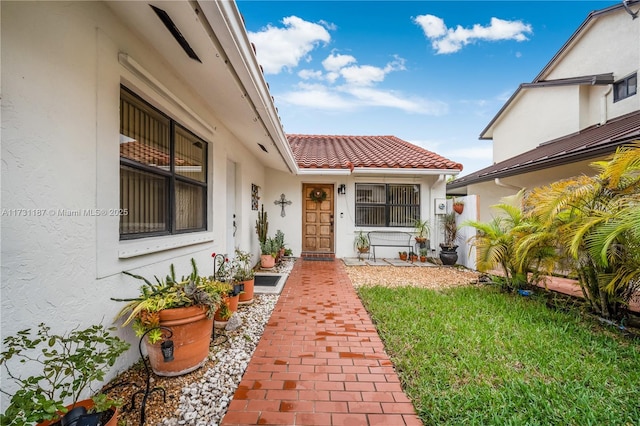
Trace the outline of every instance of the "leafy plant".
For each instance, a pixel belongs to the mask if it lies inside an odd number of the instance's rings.
[[[354,243],[357,250],[362,252],[368,250],[370,246],[369,238],[368,237],[362,230],[360,230],[355,239]]]
[[[528,216],[540,223],[547,231],[542,240],[568,260],[578,276],[583,293],[589,302],[592,310],[605,317],[616,317],[622,314],[621,308],[627,305],[634,292],[640,288],[640,183],[640,140],[629,146],[619,148],[608,160],[592,163],[598,174],[592,177],[582,176],[550,184],[533,190],[525,199],[525,210]]]
[[[73,405],[78,401],[82,393],[94,382],[103,380],[108,368],[113,366],[117,358],[129,348],[130,344],[109,333],[116,328],[107,329],[101,325],[95,325],[82,330],[75,329],[65,334],[53,334],[48,326],[41,322],[35,332],[30,329],[21,330],[15,335],[6,337],[2,342],[6,350],[0,354],[0,364],[5,365],[8,376],[21,388],[12,395],[9,405],[0,417],[0,425],[29,425],[47,420],[58,419],[59,413],[66,413],[65,401],[71,400]],[[40,372],[26,378],[17,376],[10,370],[9,361],[15,358],[20,364],[23,371],[28,364]],[[96,407],[98,411],[118,404],[100,394],[93,399],[97,401]]]
[[[275,235],[274,238],[274,243],[278,249],[278,250],[283,249],[285,245],[284,241],[285,237],[284,233],[280,230],[277,230]]]
[[[457,230],[456,217],[454,211],[446,214],[442,215],[442,226],[444,233],[444,242],[440,244],[441,247],[449,249],[453,249],[457,247]]]
[[[144,282],[140,289],[140,297],[128,299],[111,298],[113,301],[128,302],[117,315],[115,321],[125,317],[122,325],[125,326],[132,322],[132,326],[137,336],[142,336],[145,332],[158,326],[160,319],[159,311],[166,309],[194,306],[200,306],[204,307],[209,318],[213,316],[222,300],[222,295],[218,290],[217,281],[205,277],[199,276],[195,260],[191,258],[192,270],[190,275],[179,280],[176,277],[174,265],[170,265],[170,274],[162,280],[155,276],[156,284],[141,276],[124,271],[123,273]],[[148,333],[149,341],[153,344],[162,339],[162,330],[156,329]]]
[[[527,273],[532,272],[534,268],[535,260],[543,260],[537,257],[534,252],[530,252],[526,255],[517,256],[517,248],[520,241],[530,233],[533,225],[524,218],[521,209],[517,204],[521,199],[521,194],[510,202],[506,201],[493,207],[499,212],[490,222],[467,221],[462,225],[476,228],[476,235],[471,238],[471,243],[477,250],[477,267],[479,271],[488,272],[495,268],[500,268],[504,275],[504,289],[509,291],[524,286],[527,282]],[[542,251],[536,254],[542,255]]]
[[[260,243],[261,249],[261,254],[264,255],[270,255],[274,257],[275,258],[277,254],[278,250],[277,244],[273,238],[267,238],[264,243]]]
[[[430,227],[428,219],[423,220],[417,219],[416,219],[414,223],[414,228],[416,235],[416,239],[424,240],[424,239],[428,238],[430,229]]]
[[[250,280],[254,278],[254,274],[255,272],[251,263],[252,256],[251,253],[236,249],[235,252],[235,256],[232,261],[229,269],[232,280],[238,282]]]

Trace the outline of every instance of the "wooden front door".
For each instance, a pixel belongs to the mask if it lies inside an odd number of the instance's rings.
[[[302,230],[303,239],[302,244],[302,251],[310,253],[334,253],[334,186],[331,184],[303,184],[303,198],[304,202]]]

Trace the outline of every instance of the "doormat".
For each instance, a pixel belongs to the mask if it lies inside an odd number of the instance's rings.
[[[254,292],[258,294],[280,294],[285,284],[289,274],[275,273],[261,272],[254,275]]]
[[[262,286],[275,287],[280,279],[281,279],[281,275],[256,275],[254,278],[254,286]]]

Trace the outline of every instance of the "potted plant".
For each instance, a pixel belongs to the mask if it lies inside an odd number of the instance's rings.
[[[420,251],[420,262],[424,263],[425,262],[426,262],[428,251],[428,249],[426,248],[421,248]]]
[[[442,224],[444,235],[444,242],[440,244],[441,251],[439,256],[444,265],[454,265],[458,258],[456,241],[457,239],[457,229],[455,213],[451,212],[443,215]]]
[[[104,380],[104,376],[119,356],[129,348],[130,344],[109,333],[115,328],[108,329],[99,324],[82,330],[76,329],[61,335],[51,333],[50,327],[41,322],[36,332],[29,329],[19,331],[16,335],[5,337],[3,344],[5,350],[0,355],[0,364],[4,365],[9,376],[19,388],[11,397],[9,404],[0,418],[0,425],[47,425],[65,418],[66,424],[70,424],[80,417],[85,425],[105,424],[110,426],[117,424],[119,403],[99,393],[92,399],[80,399],[82,393],[95,382]],[[13,373],[9,366],[13,358],[23,371],[26,366],[33,366],[34,375],[27,377],[22,377]]]
[[[400,251],[399,254],[399,256],[402,261],[406,261],[408,257],[408,253],[405,251]]]
[[[462,214],[464,207],[464,202],[461,200],[454,198],[452,207],[455,212],[459,214]]]
[[[155,277],[155,285],[145,278],[125,271],[123,273],[144,282],[140,288],[140,296],[132,299],[111,299],[117,301],[127,302],[115,319],[124,319],[123,326],[130,324],[138,336],[146,335],[145,343],[151,367],[156,374],[162,376],[175,376],[185,374],[202,366],[208,357],[211,332],[213,328],[213,316],[223,299],[216,281],[198,275],[196,264],[192,258],[192,274],[177,280],[174,267],[170,266],[170,273],[163,281]],[[165,333],[159,326],[171,329],[174,348],[174,360],[165,363],[161,349]]]
[[[231,262],[230,273],[232,282],[240,284],[243,290],[239,295],[239,304],[248,304],[253,303],[255,278],[254,275],[255,273],[251,261],[252,257],[251,253],[236,249],[235,252],[235,256]]]
[[[276,262],[277,261],[278,261],[284,256],[285,252],[284,234],[281,230],[277,230],[275,236],[274,235],[274,240],[277,250]]]
[[[233,290],[233,286],[230,282],[214,281],[212,284],[221,296],[221,301],[214,315],[214,322],[213,324],[215,328],[224,328],[226,325],[230,317],[237,311],[240,294],[236,294]]]
[[[358,252],[358,259],[361,260],[361,256],[365,253],[369,253],[370,249],[370,243],[367,235],[361,230],[360,230],[356,237],[354,242],[356,249]]]
[[[414,221],[415,239],[421,249],[426,247],[426,243],[428,238],[430,229],[428,219],[423,220],[417,219]]]
[[[408,255],[409,260],[412,262],[414,262],[418,260],[418,256],[414,251],[410,251]]]
[[[277,252],[276,244],[272,238],[268,238],[260,244],[261,248],[261,267],[264,269],[272,269],[275,265],[275,259]]]

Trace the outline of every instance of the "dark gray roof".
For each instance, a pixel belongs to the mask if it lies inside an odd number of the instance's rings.
[[[543,143],[531,150],[455,180],[447,184],[447,190],[451,190],[464,187],[468,185],[505,177],[536,171],[547,168],[576,162],[597,157],[614,152],[617,147],[633,140],[640,138],[640,110],[611,120],[603,125],[594,125],[576,133]]]

